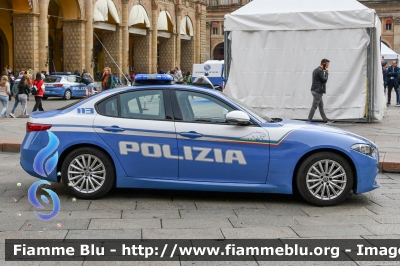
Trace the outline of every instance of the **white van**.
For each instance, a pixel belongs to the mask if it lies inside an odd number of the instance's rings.
[[[213,85],[224,87],[224,81],[225,83],[224,74],[224,61],[222,60],[209,60],[202,64],[194,64],[193,67],[192,76],[192,80],[193,82],[195,78],[199,76],[206,76],[213,84]]]

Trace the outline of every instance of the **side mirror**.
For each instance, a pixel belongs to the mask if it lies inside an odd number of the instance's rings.
[[[250,120],[250,118],[245,112],[241,111],[230,111],[226,116],[226,118],[227,122],[232,123],[234,123],[244,125],[249,124]]]

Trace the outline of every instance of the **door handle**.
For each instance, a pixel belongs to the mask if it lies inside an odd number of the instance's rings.
[[[194,131],[189,131],[191,132],[181,132],[180,135],[192,139],[198,138],[203,136],[203,135]]]
[[[101,128],[105,131],[114,132],[121,132],[126,130],[117,126],[112,126],[111,127],[107,127]]]

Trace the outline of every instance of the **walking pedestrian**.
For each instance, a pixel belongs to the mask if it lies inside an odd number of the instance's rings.
[[[113,76],[111,72],[111,68],[107,67],[105,67],[103,71],[103,75],[101,81],[102,79],[102,90],[107,90],[112,88],[116,88],[115,82],[114,81]]]
[[[14,99],[15,97],[15,102],[11,112],[10,112],[9,116],[13,118],[15,118],[14,112],[19,103],[18,94],[19,90],[18,87],[20,80],[21,79],[17,79],[14,84],[12,88],[11,89],[13,96]]]
[[[391,97],[392,89],[394,89],[396,93],[396,106],[400,106],[399,101],[398,88],[399,90],[399,81],[400,75],[399,77],[400,72],[400,68],[398,67],[397,66],[397,62],[395,61],[393,61],[391,66],[388,68],[387,73],[387,79],[388,93],[388,97],[387,106],[389,107],[391,103]]]
[[[384,61],[380,64],[382,64],[382,72],[383,78],[384,92],[386,95],[387,79],[387,72],[388,74],[387,66],[387,62]]]
[[[9,77],[10,88],[11,92],[9,97],[9,101],[11,101],[13,95],[12,93],[12,89],[14,85],[15,81],[14,75],[12,74],[10,74]]]
[[[3,108],[0,114],[0,119],[4,118],[7,118],[6,112],[7,110],[9,99],[9,95],[11,94],[10,89],[10,85],[8,81],[8,77],[5,75],[3,75],[0,82],[0,101],[2,102]]]
[[[44,81],[42,80],[42,76],[43,74],[38,72],[36,75],[36,79],[34,80],[33,85],[36,86],[37,90],[37,94],[35,96],[35,104],[32,112],[38,111],[36,110],[39,109],[39,111],[44,111],[44,110],[42,106],[42,100],[44,92]]]
[[[18,85],[18,96],[19,102],[21,102],[22,107],[21,116],[25,116],[23,115],[26,114],[27,104],[27,99],[30,91],[26,75],[21,78],[21,80]]]
[[[324,111],[324,107],[322,98],[326,91],[326,84],[328,80],[329,72],[328,68],[330,61],[327,59],[322,59],[320,65],[313,71],[312,76],[312,81],[311,92],[313,96],[313,101],[311,109],[308,118],[308,122],[312,122],[313,117],[316,110],[318,108],[322,118],[326,124],[334,123],[333,120],[328,119]]]

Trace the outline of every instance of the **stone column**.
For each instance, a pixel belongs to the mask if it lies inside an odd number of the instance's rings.
[[[63,37],[64,45],[63,43],[64,51],[64,63],[64,71],[68,71],[73,73],[77,69],[80,73],[85,65],[85,25],[85,21],[81,20],[63,20]]]
[[[393,49],[396,53],[400,53],[400,17],[393,17],[394,26],[393,24],[394,36]]]
[[[177,34],[176,43],[176,59],[175,66],[178,66],[179,69],[181,69],[181,35],[182,33],[180,32],[181,18],[181,13],[182,9],[178,6],[176,10],[177,10],[176,15],[177,13],[177,21],[176,30]]]
[[[94,75],[92,66],[93,54],[93,38],[94,38],[93,34],[85,34],[85,67],[89,73],[93,76]],[[85,3],[85,14],[86,20],[85,29],[86,33],[92,33],[93,31],[93,1],[91,0],[86,0]]]
[[[26,13],[24,14],[13,14],[14,52],[14,72],[17,73],[23,70],[32,69],[36,71],[40,71],[39,64],[39,48],[38,44],[39,40],[38,27],[39,19],[39,15],[30,13]]]
[[[103,31],[102,34],[102,41],[105,47],[105,50],[103,47],[104,63],[104,67],[109,67],[112,69],[112,73],[114,74],[118,74],[119,77],[121,77],[121,74],[119,69],[116,64],[118,64],[121,68],[122,62],[122,52],[121,54],[122,49],[121,45],[122,41],[122,28],[124,27],[118,26],[115,32],[111,31]]]
[[[151,21],[152,19],[150,32],[151,34],[151,53],[150,62],[151,73],[157,73],[157,45],[158,47],[157,41],[158,35],[157,37],[158,31],[157,32],[158,12],[158,2],[157,0],[153,0],[152,3],[152,16]]]
[[[198,63],[204,63],[200,61],[201,47],[201,34],[200,36],[201,30],[201,10],[199,10],[200,7],[202,7],[198,4],[196,12],[196,31],[194,35],[195,35],[195,52],[196,50],[195,57],[195,62]]]
[[[129,2],[129,0],[122,1],[122,29],[121,27],[122,33],[122,64],[121,68],[124,73],[125,74],[129,74],[129,26],[128,28],[129,12],[128,8],[129,6]],[[122,81],[123,76],[121,74],[120,77]]]
[[[49,58],[48,37],[49,36],[48,29],[48,10],[49,0],[39,0],[39,8],[40,12],[39,21],[39,25],[38,23],[39,29],[38,35],[39,39],[38,41],[39,49],[39,69],[35,69],[35,71],[41,71],[45,70],[47,71],[49,69],[48,64],[51,63],[46,60]]]
[[[200,40],[200,62],[202,63],[206,61],[207,60],[206,49],[206,37],[205,39],[206,33],[206,7],[205,5],[201,5],[202,9],[200,16]]]
[[[170,38],[159,38],[159,54],[160,58],[159,63],[159,70],[168,71],[172,70],[175,66],[176,58],[176,33],[172,33]]]
[[[151,63],[152,57],[151,35],[148,31],[146,36],[136,35],[134,35],[134,70],[135,72],[146,73],[156,73],[156,71],[153,71]]]

